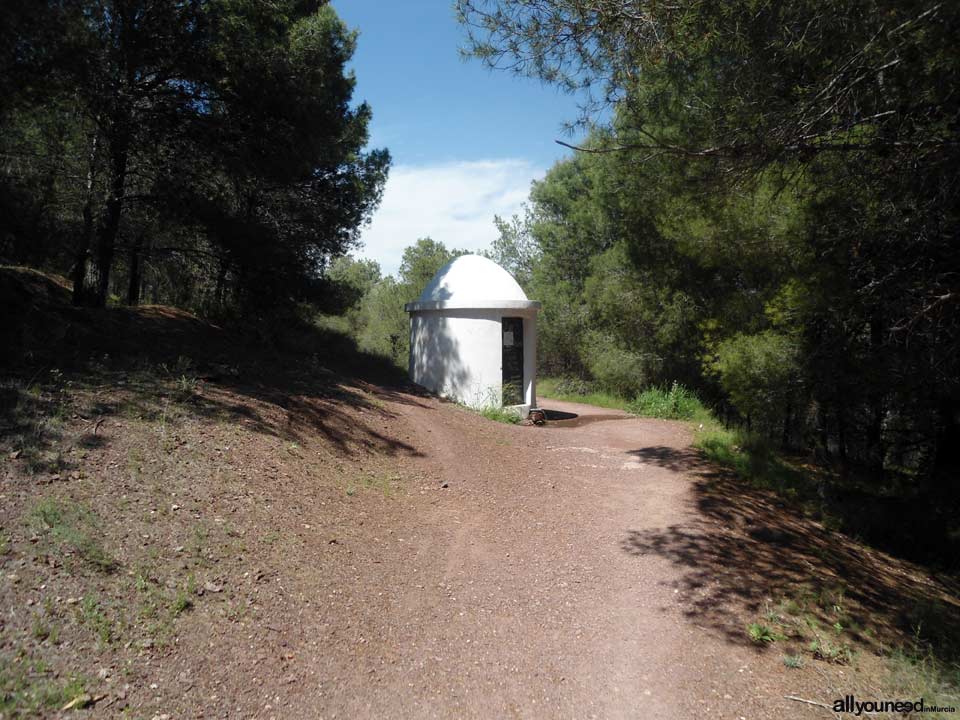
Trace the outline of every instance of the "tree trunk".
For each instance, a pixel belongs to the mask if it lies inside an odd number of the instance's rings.
[[[960,400],[946,396],[939,400],[937,411],[938,418],[934,459],[930,482],[931,486],[927,490],[928,494],[932,492],[939,501],[956,501],[960,496],[960,483],[957,479],[960,466]]]
[[[883,422],[885,413],[883,388],[885,384],[880,377],[873,377],[873,388],[869,396],[869,418],[866,429],[867,439],[867,458],[868,464],[877,481],[882,483],[884,474],[884,464],[886,452],[883,436]],[[870,328],[871,355],[875,362],[882,363],[884,334],[883,324],[878,314],[871,319]]]
[[[840,463],[840,469],[841,477],[847,478],[849,469],[847,450],[847,426],[845,413],[843,409],[838,407],[836,411],[837,429],[838,454]]]
[[[143,249],[143,236],[139,235],[137,239],[130,249],[129,256],[129,280],[127,298],[127,304],[131,306],[135,306],[139,304],[140,300],[142,283],[141,258],[141,254]]]
[[[216,284],[216,300],[218,307],[222,308],[224,303],[225,280],[228,267],[227,262],[224,258],[220,258]]]
[[[89,270],[89,257],[94,231],[94,196],[93,189],[95,180],[99,133],[95,128],[92,134],[90,151],[88,157],[88,168],[86,182],[86,196],[82,212],[83,222],[82,234],[75,255],[75,261],[72,274],[73,286],[72,302],[76,306],[88,305],[89,299],[86,284],[86,280]]]
[[[828,423],[828,411],[826,407],[823,403],[819,403],[817,413],[817,421],[819,440],[819,449],[822,453],[822,457],[817,457],[817,460],[825,464],[831,462],[830,443],[830,435]]]
[[[83,208],[83,227],[80,241],[76,250],[75,259],[72,274],[73,288],[72,301],[75,306],[83,306],[88,304],[89,298],[86,283],[89,267],[89,254],[93,232],[93,216],[92,199],[88,199]]]
[[[782,439],[781,444],[784,449],[788,449],[789,447],[792,426],[793,406],[792,402],[788,402],[785,411],[783,424]]]
[[[111,162],[111,177],[110,188],[103,221],[99,230],[96,263],[98,277],[94,303],[95,307],[105,307],[109,291],[109,283],[118,232],[123,211],[128,158],[129,130],[126,118],[117,118],[111,128],[110,148]]]

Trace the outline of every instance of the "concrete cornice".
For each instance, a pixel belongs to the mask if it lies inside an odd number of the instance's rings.
[[[469,301],[417,301],[405,304],[404,309],[407,313],[426,311],[461,310],[517,310],[535,313],[541,309],[541,303],[537,301],[523,300],[471,300]]]

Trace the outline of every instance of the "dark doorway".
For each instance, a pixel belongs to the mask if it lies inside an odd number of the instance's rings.
[[[502,405],[518,405],[523,403],[523,365],[524,361],[523,340],[523,319],[515,317],[502,317]]]

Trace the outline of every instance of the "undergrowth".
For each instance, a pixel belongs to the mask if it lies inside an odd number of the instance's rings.
[[[928,648],[916,646],[908,650],[900,649],[892,652],[888,660],[890,675],[888,681],[889,691],[893,696],[907,698],[923,698],[926,706],[950,707],[955,708],[960,707],[960,664],[944,662]],[[944,719],[957,717],[954,713],[931,712],[923,717]]]
[[[502,388],[494,387],[488,387],[485,391],[476,393],[471,402],[467,403],[457,403],[466,410],[479,414],[490,420],[506,424],[519,424],[522,419],[520,412],[514,407],[501,405],[504,398],[512,394],[508,385]]]
[[[755,487],[773,490],[790,500],[806,505],[808,510],[818,509],[816,485],[809,473],[795,466],[777,452],[766,439],[742,430],[725,427],[711,417],[697,432],[694,444],[706,458],[733,471],[741,478],[748,481]]]
[[[518,424],[522,421],[518,412],[507,408],[488,406],[477,410],[478,413],[487,419],[506,424]]]
[[[598,390],[591,384],[582,380],[567,378],[539,378],[537,382],[538,394],[547,397],[563,401],[582,403],[613,409],[628,410],[629,400],[616,395]]]
[[[48,665],[41,660],[21,656],[13,658],[0,655],[0,717],[20,718],[42,716],[48,716],[72,701],[77,701],[75,707],[82,708],[86,703],[79,699],[84,698],[85,686],[84,680],[78,677],[72,677],[65,680],[56,678]]]
[[[632,401],[628,403],[626,409],[633,414],[646,417],[665,419],[715,422],[709,410],[703,405],[695,394],[684,386],[675,381],[669,388],[655,387],[644,390]]]

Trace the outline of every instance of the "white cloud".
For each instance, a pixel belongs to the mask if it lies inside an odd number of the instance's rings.
[[[381,205],[374,216],[371,225],[364,229],[361,236],[364,246],[357,254],[378,261],[384,274],[395,274],[399,266],[403,250],[419,238],[428,236],[450,248],[477,250],[486,249],[497,235],[493,222],[494,215],[508,217],[517,212],[528,197],[531,181],[543,177],[544,171],[528,161],[515,159],[465,161],[431,165],[399,165],[391,168]]]

